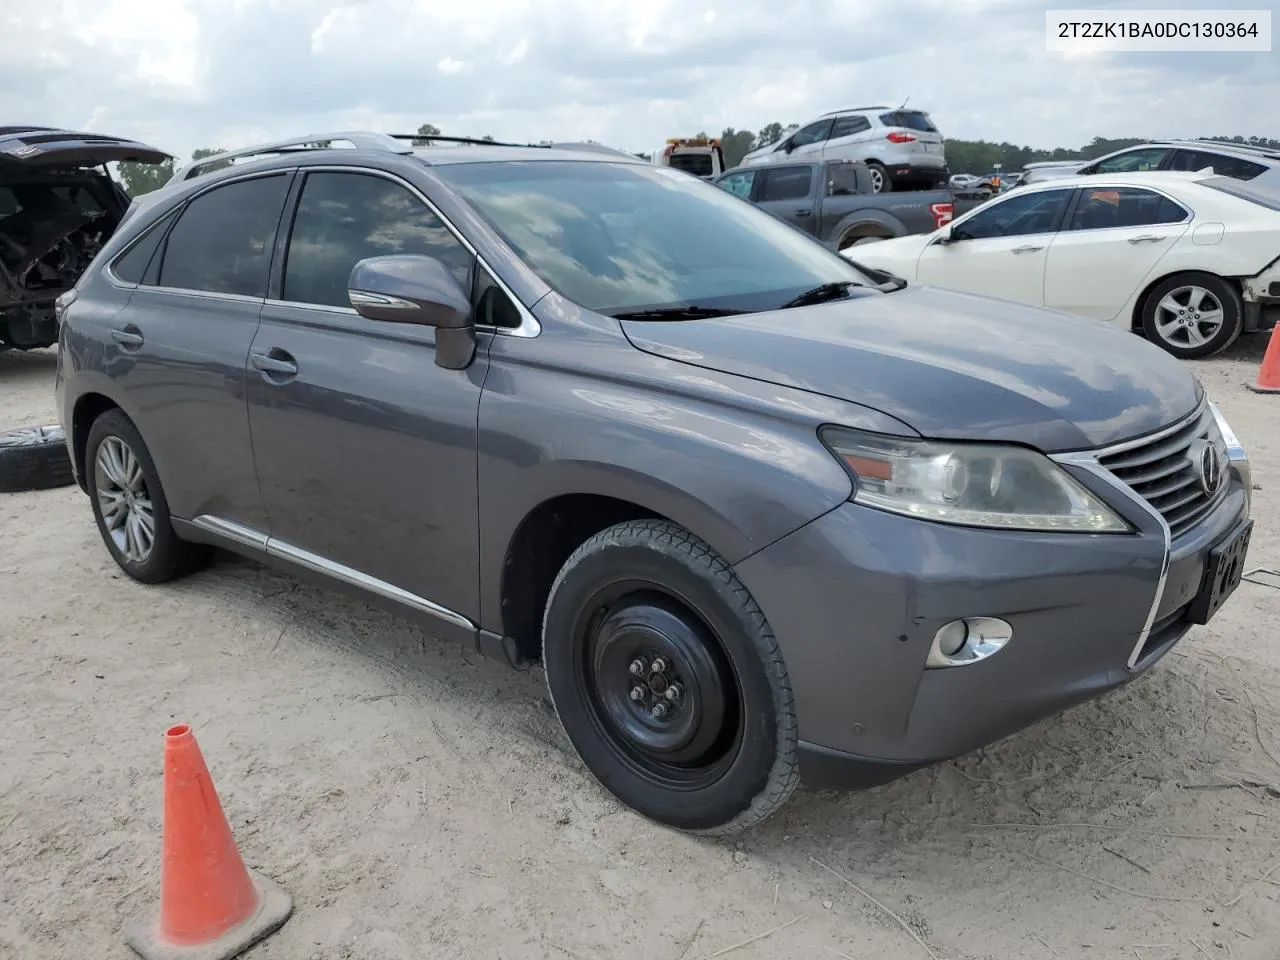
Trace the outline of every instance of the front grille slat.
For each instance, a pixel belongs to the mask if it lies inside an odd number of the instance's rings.
[[[1226,486],[1210,494],[1205,492],[1201,484],[1199,463],[1191,463],[1190,450],[1197,441],[1205,440],[1221,448],[1224,444],[1211,413],[1206,407],[1195,417],[1166,435],[1120,452],[1099,457],[1099,463],[1160,513],[1175,538],[1193,527],[1217,505]]]

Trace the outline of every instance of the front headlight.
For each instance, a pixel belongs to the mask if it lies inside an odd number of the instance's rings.
[[[1039,531],[1099,533],[1130,532],[1130,526],[1050,459],[1036,452],[1015,446],[908,440],[865,433],[841,427],[823,427],[818,433],[825,444],[846,465],[856,482],[852,501],[896,513],[944,523],[991,528]]]

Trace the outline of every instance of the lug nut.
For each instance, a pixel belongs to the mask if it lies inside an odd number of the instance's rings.
[[[630,696],[633,701],[640,701],[645,698],[646,690],[643,686],[637,685],[630,692]]]
[[[668,687],[665,693],[666,698],[673,703],[679,702],[683,694],[681,687],[677,684],[673,684]]]
[[[665,703],[660,702],[654,705],[651,710],[651,714],[654,719],[661,719],[666,716],[668,709]]]
[[[666,670],[667,666],[663,658],[659,657],[654,660],[651,666],[651,672],[658,673],[662,673]]]
[[[643,660],[637,659],[631,662],[629,669],[631,674],[638,677],[643,675],[646,671],[646,666]]]

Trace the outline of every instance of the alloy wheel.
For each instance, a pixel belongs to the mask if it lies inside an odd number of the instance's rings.
[[[1198,285],[1187,285],[1174,289],[1161,298],[1155,308],[1155,325],[1157,333],[1162,340],[1176,347],[1193,348],[1204,346],[1220,331],[1225,319],[1225,312],[1222,304],[1212,291]]]
[[[153,503],[147,487],[141,462],[127,443],[117,436],[108,436],[100,444],[96,458],[94,477],[95,492],[99,505],[104,528],[119,552],[128,560],[139,565],[150,557],[155,544],[156,528]]]

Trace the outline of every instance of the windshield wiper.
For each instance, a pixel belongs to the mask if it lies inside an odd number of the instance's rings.
[[[857,287],[864,287],[868,285],[853,281],[837,281],[819,285],[782,304],[778,309],[784,309],[818,304],[847,298],[851,289]]]
[[[689,320],[739,315],[747,311],[736,309],[688,305],[619,312],[612,314],[616,319]]]

